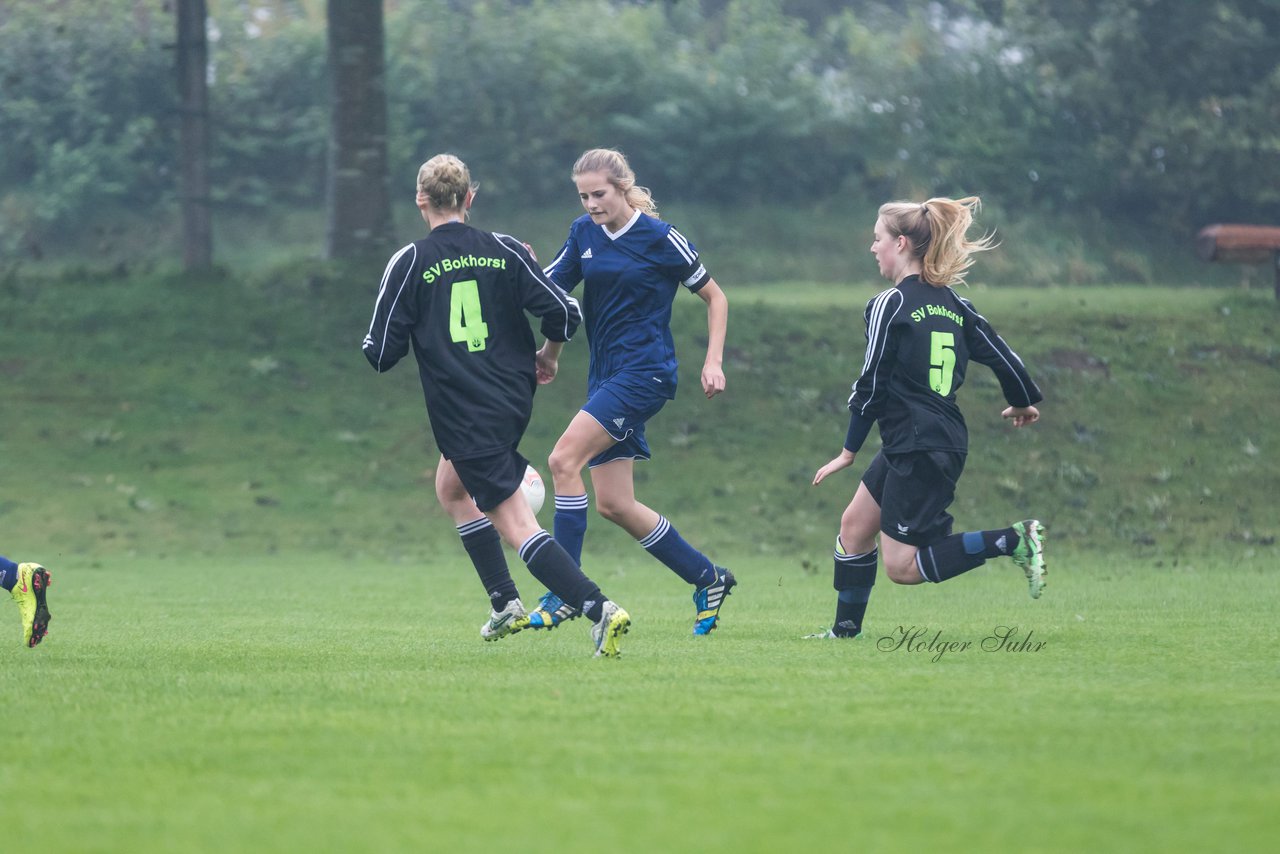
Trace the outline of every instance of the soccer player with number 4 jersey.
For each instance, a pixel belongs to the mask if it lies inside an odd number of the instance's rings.
[[[1006,556],[1024,571],[1031,598],[1038,598],[1045,583],[1044,527],[1037,519],[1018,522],[1005,528],[953,534],[950,507],[968,450],[967,429],[955,397],[973,360],[993,370],[1009,405],[1001,414],[1017,428],[1037,422],[1042,395],[1021,361],[974,306],[951,288],[963,282],[974,253],[994,247],[990,236],[970,241],[966,235],[981,200],[970,197],[961,199],[933,198],[924,203],[896,202],[881,206],[871,247],[882,276],[895,284],[869,301],[865,313],[867,347],[863,368],[849,399],[850,423],[843,451],[815,473],[814,485],[853,463],[873,423],[878,423],[882,444],[843,515],[834,553],[837,608],[833,626],[809,638],[855,637],[860,633],[881,551],[888,577],[899,584],[941,583],[984,564],[987,559]]]
[[[417,360],[433,435],[442,456],[436,477],[436,495],[453,520],[491,602],[490,618],[479,630],[484,640],[497,640],[527,626],[527,614],[507,567],[500,537],[515,547],[533,575],[559,597],[590,617],[597,656],[616,657],[631,620],[626,611],[606,598],[578,564],[538,523],[520,488],[528,464],[517,448],[530,419],[538,377],[535,342],[525,312],[540,317],[546,352],[557,352],[576,330],[582,317],[577,302],[547,278],[524,243],[506,235],[481,231],[465,223],[476,188],[464,163],[452,155],[440,154],[424,163],[418,173],[416,203],[431,232],[397,252],[386,267],[362,352],[379,373],[390,369],[412,348]]]
[[[589,466],[599,513],[625,530],[654,557],[693,587],[694,635],[707,635],[716,627],[721,606],[736,583],[734,576],[684,540],[664,516],[635,499],[633,462],[650,458],[645,426],[676,393],[677,365],[670,325],[673,301],[682,288],[698,296],[707,305],[708,343],[700,379],[705,396],[710,399],[726,388],[722,362],[727,319],[727,299],[699,259],[696,248],[675,228],[659,219],[650,191],[636,185],[635,174],[620,151],[593,148],[579,157],[571,173],[586,213],[572,223],[565,245],[545,269],[552,280],[569,292],[583,281],[585,324],[590,348],[588,399],[556,444],[548,460],[555,486],[555,536],[576,560],[581,558],[589,504],[582,472]],[[574,609],[548,594],[528,618],[534,628],[550,628],[575,615]],[[556,374],[558,349],[544,348],[539,355],[539,369],[544,377]]]

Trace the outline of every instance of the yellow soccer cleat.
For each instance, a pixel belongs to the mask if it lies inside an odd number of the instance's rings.
[[[28,647],[34,647],[40,643],[47,633],[50,616],[46,601],[46,592],[51,580],[51,574],[41,565],[34,563],[21,563],[19,567],[19,577],[11,592],[11,596],[18,604],[24,632],[24,639]]]
[[[621,639],[629,630],[631,619],[626,611],[611,601],[606,601],[603,606],[601,619],[591,628],[592,637],[595,644],[597,657],[619,657]]]

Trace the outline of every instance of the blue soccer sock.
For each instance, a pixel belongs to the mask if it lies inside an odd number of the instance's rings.
[[[555,495],[555,511],[553,521],[554,538],[580,567],[582,562],[581,557],[585,535],[589,504],[588,497],[586,493],[579,495],[569,496]]]
[[[664,564],[684,580],[696,587],[704,587],[713,582],[717,576],[714,565],[708,558],[685,541],[665,517],[659,516],[659,520],[654,529],[639,542],[649,553]]]
[[[18,564],[15,563],[0,555],[0,587],[7,591],[11,591],[17,582],[19,574]]]
[[[458,533],[489,598],[493,611],[501,611],[512,600],[518,597],[518,592],[510,573],[502,547],[500,535],[486,516],[457,526]]]

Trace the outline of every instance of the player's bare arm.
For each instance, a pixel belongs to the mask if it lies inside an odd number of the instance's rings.
[[[536,374],[538,384],[543,385],[550,383],[555,379],[558,369],[558,359],[565,343],[546,340],[536,355]]]
[[[818,469],[813,480],[813,485],[818,485],[828,476],[852,465],[856,458],[856,453],[843,448],[839,455]]]
[[[727,298],[713,279],[709,279],[696,293],[707,304],[708,324],[708,343],[706,356],[701,374],[701,381],[705,395],[709,399],[725,390],[726,380],[723,371],[723,352],[727,326],[728,305]]]

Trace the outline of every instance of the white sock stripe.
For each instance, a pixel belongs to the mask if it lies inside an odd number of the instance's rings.
[[[930,578],[924,567],[924,557],[925,549],[921,549],[916,552],[915,560],[918,570],[925,581],[931,583],[938,583],[934,578]],[[931,552],[929,557],[932,558]],[[935,573],[936,571],[936,564],[935,566]]]
[[[465,536],[479,531],[487,527],[493,527],[491,522],[486,516],[482,518],[456,526],[458,532],[460,536]]]
[[[553,539],[546,530],[540,530],[529,537],[519,548],[518,553],[521,559],[526,563],[532,560],[544,545]]]
[[[847,554],[842,551],[842,543],[839,537],[837,537],[837,545],[833,557],[842,564],[853,566],[875,566],[878,562],[878,547],[867,552],[856,554]]]
[[[664,517],[660,516],[657,524],[653,530],[640,541],[640,545],[647,549],[658,542],[667,532],[671,526],[669,521]]]
[[[554,499],[554,504],[556,509],[574,510],[575,509],[587,509],[589,505],[588,495],[584,493],[583,495],[568,496],[556,495]]]

